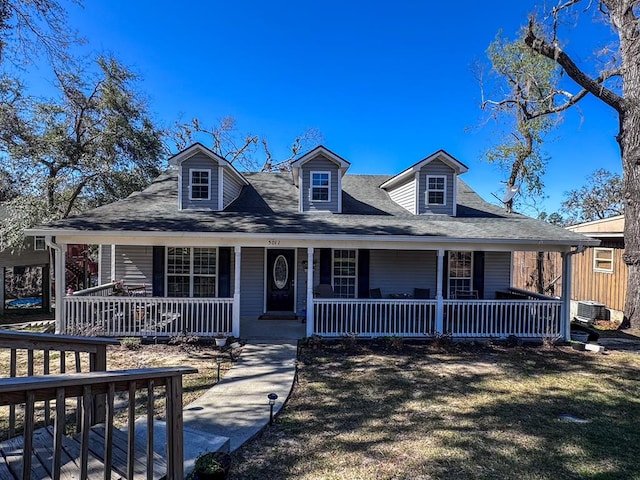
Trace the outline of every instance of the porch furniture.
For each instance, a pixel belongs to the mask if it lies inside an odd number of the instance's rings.
[[[399,299],[410,299],[411,297],[411,295],[407,293],[391,293],[390,295],[389,293],[389,298],[398,300]]]
[[[315,288],[314,293],[315,297],[320,298],[335,298],[335,294],[333,290],[333,287],[329,284],[320,284]]]
[[[369,297],[372,299],[382,299],[382,293],[380,288],[372,288],[374,289],[370,289],[370,293]]]
[[[414,298],[417,299],[431,299],[430,289],[428,288],[414,288]]]
[[[460,300],[462,299],[467,300],[474,299],[478,299],[478,291],[476,290],[455,290],[453,293],[451,298],[454,299]]]

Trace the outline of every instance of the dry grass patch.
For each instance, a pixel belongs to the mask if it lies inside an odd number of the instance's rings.
[[[233,479],[451,479],[640,478],[640,459],[635,453],[640,436],[636,421],[640,416],[640,354],[593,355],[564,348],[551,349],[454,346],[447,350],[423,345],[405,345],[400,353],[386,353],[374,345],[344,348],[336,343],[317,350],[304,350],[298,385],[274,425],[260,437],[242,447],[234,456]],[[572,423],[559,418],[562,413],[585,419],[587,423]]]

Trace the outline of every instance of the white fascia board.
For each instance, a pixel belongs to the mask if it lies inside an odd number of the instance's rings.
[[[318,146],[299,158],[295,161],[291,163],[291,168],[298,168],[302,167],[305,163],[315,158],[319,155],[322,155],[334,163],[344,172],[350,167],[350,163],[328,149],[323,146]]]
[[[30,235],[55,235],[58,242],[69,244],[76,243],[163,246],[256,246],[305,247],[332,248],[341,247],[385,249],[425,250],[444,249],[469,249],[487,251],[568,251],[579,243],[558,240],[538,241],[527,239],[497,239],[397,236],[329,235],[299,234],[294,235],[261,233],[260,234],[219,232],[128,232],[108,231],[98,232],[76,231],[57,231],[32,229],[26,232]],[[596,246],[600,243],[596,240],[587,240],[581,245]]]
[[[451,167],[457,175],[468,172],[468,167],[453,157],[443,150],[439,150],[420,161],[383,183],[380,188],[386,189],[391,188],[404,180],[414,172],[418,171],[427,164],[434,160],[439,158]]]

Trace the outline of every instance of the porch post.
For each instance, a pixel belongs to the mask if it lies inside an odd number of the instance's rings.
[[[444,258],[444,250],[440,248],[437,252],[437,273],[436,296],[437,305],[436,306],[436,334],[440,335],[444,332],[443,323],[444,310],[443,299],[443,290]]]
[[[238,337],[240,336],[240,292],[241,284],[240,280],[241,264],[241,246],[234,246],[235,261],[234,262],[234,290],[233,299],[232,322],[232,332],[233,336]]]
[[[314,334],[314,315],[313,292],[313,287],[314,269],[313,265],[314,255],[314,247],[307,247],[307,287],[306,310],[306,334],[308,337]]]
[[[572,252],[562,252],[562,296],[561,333],[567,342],[570,338],[570,324],[571,317],[570,310],[571,300]]]
[[[65,308],[66,280],[65,270],[67,245],[65,244],[58,244],[58,248],[55,252],[55,317],[55,333],[58,334],[63,333]]]

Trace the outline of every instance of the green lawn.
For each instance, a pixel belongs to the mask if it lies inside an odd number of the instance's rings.
[[[299,382],[275,424],[235,453],[231,479],[491,479],[640,479],[640,354],[630,353],[593,354],[575,351],[567,347],[547,349],[533,347],[463,346],[404,345],[401,351],[390,351],[392,346],[345,344],[326,344],[318,350],[303,349]],[[575,423],[559,418],[564,413],[587,421]]]

